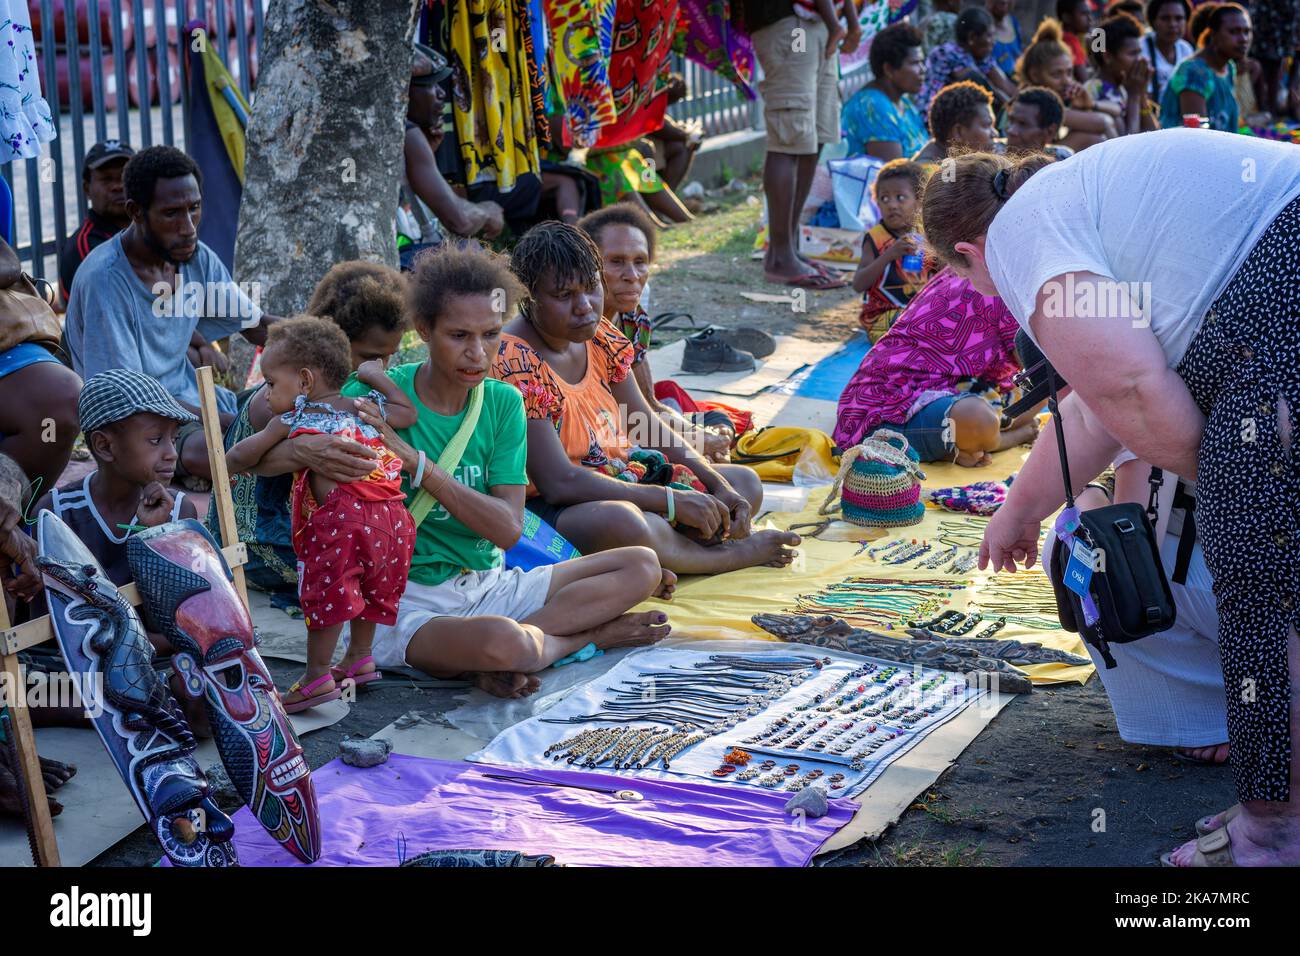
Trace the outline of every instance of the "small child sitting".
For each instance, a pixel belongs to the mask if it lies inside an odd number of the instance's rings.
[[[929,271],[921,251],[922,238],[917,231],[924,171],[920,164],[906,159],[896,159],[884,165],[877,174],[873,187],[874,196],[883,219],[864,235],[862,258],[852,280],[853,289],[864,295],[859,320],[873,344],[887,332],[903,308],[929,279]]]
[[[86,380],[78,401],[79,424],[97,468],[82,479],[50,490],[36,504],[31,515],[46,509],[60,518],[92,553],[111,582],[120,588],[134,581],[127,553],[127,541],[133,533],[180,519],[198,517],[194,503],[182,492],[171,493],[168,488],[175,476],[179,455],[175,443],[181,426],[198,420],[157,381],[140,371],[111,368]],[[194,732],[203,737],[210,733],[203,704],[180,692],[179,678],[172,677],[172,690]],[[160,632],[145,632],[158,655],[170,655],[174,649]],[[30,605],[31,618],[48,613],[44,594],[38,594]]]
[[[109,579],[119,588],[133,581],[125,544],[132,533],[182,518],[197,517],[196,507],[181,491],[173,495],[167,490],[175,475],[178,457],[175,441],[180,427],[198,419],[178,403],[155,379],[138,371],[114,368],[95,375],[86,382],[79,398],[78,413],[86,444],[98,468],[81,479],[50,491],[39,500],[33,513],[48,509],[62,519],[95,556]]]
[[[340,484],[310,470],[295,474],[292,496],[293,543],[298,560],[299,595],[308,631],[308,659],[305,674],[283,698],[286,711],[292,714],[341,697],[338,684],[349,679],[359,686],[381,677],[370,654],[376,623],[395,624],[398,601],[404,591],[415,541],[415,525],[402,500],[399,460],[380,440],[378,431],[356,417],[357,400],[339,394],[351,370],[349,341],[341,329],[329,320],[303,316],[273,325],[261,360],[269,405],[275,416],[262,431],[239,442],[227,452],[227,465],[232,474],[252,470],[277,443],[301,434],[320,433],[346,436],[378,452],[377,468],[362,481]],[[382,361],[367,361],[357,369],[357,378],[374,389],[369,396],[397,429],[415,424],[416,410],[404,393],[385,375]],[[340,666],[330,666],[344,623],[351,622],[350,645]]]

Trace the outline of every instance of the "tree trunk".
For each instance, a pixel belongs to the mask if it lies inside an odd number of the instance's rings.
[[[246,171],[235,251],[236,279],[260,283],[261,306],[272,314],[291,315],[304,310],[315,284],[335,262],[360,258],[396,265],[395,220],[403,158],[404,125],[414,29],[420,0],[272,0],[266,15],[259,77],[247,133]],[[232,371],[246,375],[251,359],[251,348],[237,337]]]

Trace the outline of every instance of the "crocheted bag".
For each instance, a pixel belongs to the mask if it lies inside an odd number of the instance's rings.
[[[925,476],[919,466],[919,457],[902,435],[887,429],[879,429],[861,443],[845,452],[832,488],[820,510],[821,514],[829,514],[838,491],[843,518],[857,525],[867,527],[899,527],[920,523],[926,508],[920,499],[921,481]]]

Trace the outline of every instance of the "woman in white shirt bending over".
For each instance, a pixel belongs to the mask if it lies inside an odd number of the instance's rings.
[[[922,217],[932,250],[982,294],[999,296],[1073,390],[1060,404],[1082,403],[1103,427],[1073,430],[1069,452],[1075,490],[1116,456],[1122,445],[1157,467],[1197,482],[1196,521],[1208,568],[1215,578],[1232,768],[1240,804],[1212,819],[1213,831],[1165,856],[1168,866],[1300,864],[1300,766],[1291,740],[1300,741],[1300,636],[1300,457],[1293,450],[1294,410],[1300,407],[1300,167],[1289,145],[1208,130],[1177,128],[1108,140],[1062,163],[974,153],[957,158],[949,175],[933,177],[926,190]],[[1003,505],[986,527],[980,565],[1008,571],[1037,560],[1039,525],[1064,503],[1056,438],[1050,429],[1041,436]]]

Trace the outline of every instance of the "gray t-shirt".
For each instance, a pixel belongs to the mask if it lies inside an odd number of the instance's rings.
[[[201,241],[193,258],[180,268],[177,287],[150,289],[136,274],[124,253],[120,234],[91,251],[78,270],[79,281],[74,284],[65,319],[65,340],[74,368],[85,379],[108,369],[123,368],[140,371],[158,380],[178,400],[196,408],[199,402],[194,370],[186,355],[195,328],[210,342],[259,324],[263,312],[244,289],[233,282],[229,272],[214,252]],[[233,411],[233,396],[219,395],[224,411]]]
[[[1171,368],[1177,366],[1212,303],[1220,295],[1266,229],[1300,191],[1300,150],[1289,144],[1211,130],[1177,128],[1124,136],[1092,147],[1035,173],[1002,207],[988,229],[985,252],[990,275],[1006,306],[1032,337],[1029,320],[1047,281],[1069,273],[1090,272],[1116,281],[1138,307],[1132,310],[1119,298],[1125,316],[1099,302],[1092,303],[1095,313],[1150,324]],[[1054,299],[1062,308],[1080,308],[1085,299],[1068,282],[1044,291],[1046,309]]]

